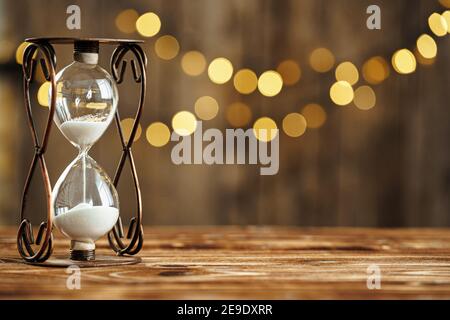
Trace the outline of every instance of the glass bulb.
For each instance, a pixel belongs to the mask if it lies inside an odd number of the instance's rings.
[[[85,58],[79,58],[75,61],[60,71],[56,77],[56,86],[57,90],[56,107],[54,121],[65,137],[75,146],[82,149],[87,149],[95,143],[103,134],[112,120],[117,107],[118,99],[118,91],[114,80],[106,71],[95,63],[87,63],[83,61],[95,62],[95,60],[89,60]]]
[[[117,192],[111,180],[100,166],[89,156],[81,153],[65,170],[56,184],[53,191],[54,223],[57,228],[67,237],[73,241],[72,245],[76,246],[82,250],[93,250],[95,247],[94,242],[105,234],[110,231],[117,221],[119,213],[119,200]]]
[[[119,215],[119,200],[117,192],[112,182],[104,171],[88,154],[89,149],[104,133],[114,117],[118,101],[118,91],[114,80],[104,69],[97,65],[98,57],[98,43],[84,42],[76,43],[74,55],[75,61],[60,71],[56,76],[56,82],[57,94],[54,121],[62,133],[79,151],[78,156],[64,171],[56,183],[52,193],[52,204],[54,220],[54,225],[67,237],[71,240],[71,259],[76,260],[90,260],[95,258],[94,252],[96,240],[111,230],[116,223]]]

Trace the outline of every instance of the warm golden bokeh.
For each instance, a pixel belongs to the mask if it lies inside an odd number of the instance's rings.
[[[301,112],[301,114],[305,117],[308,129],[309,128],[311,128],[316,129],[321,127],[325,123],[327,116],[325,111],[322,106],[318,104],[312,103],[305,106],[304,106]]]
[[[115,24],[118,29],[122,32],[128,34],[134,33],[136,30],[136,22],[139,17],[139,15],[137,11],[133,9],[128,9],[123,11],[118,14],[115,20]]]
[[[436,57],[429,59],[426,58],[421,55],[423,54],[420,54],[417,48],[415,48],[414,53],[417,63],[418,63],[423,66],[431,66],[435,63],[436,59]]]
[[[206,60],[204,56],[201,52],[197,51],[189,51],[184,54],[181,61],[181,65],[183,70],[187,75],[192,76],[198,76],[204,72],[206,68]]]
[[[51,85],[51,83],[47,81],[40,86],[38,90],[37,97],[38,102],[41,106],[48,107],[49,107],[49,93]]]
[[[197,127],[197,121],[195,117],[191,112],[187,111],[180,111],[173,116],[172,121],[172,127],[173,129],[178,135],[183,136],[192,135],[190,134],[194,133]]]
[[[356,107],[362,110],[368,110],[374,107],[376,103],[376,97],[375,93],[371,87],[369,86],[364,86],[366,85],[358,87],[355,91],[354,96],[354,100],[353,100]]]
[[[268,97],[273,97],[280,93],[282,89],[283,85],[283,81],[281,76],[278,72],[271,70],[265,72],[259,77],[258,82],[258,88],[261,94]]]
[[[228,59],[221,57],[214,59],[210,64],[208,68],[208,75],[210,79],[213,83],[219,84],[223,84],[229,81],[231,78],[233,74],[233,68],[232,64]]]
[[[268,142],[274,139],[278,134],[278,132],[273,130],[277,130],[277,126],[274,120],[268,117],[262,117],[258,119],[254,122],[253,128],[253,132],[256,138],[261,141],[266,142]]]
[[[430,29],[435,35],[440,37],[445,36],[448,32],[448,27],[446,19],[441,15],[438,13],[434,13],[429,16],[428,20],[428,24]]]
[[[432,59],[436,57],[437,53],[437,47],[436,43],[432,37],[426,34],[423,34],[418,38],[417,43],[417,49],[420,54],[426,59]]]
[[[213,98],[209,96],[203,96],[198,99],[195,103],[195,112],[198,117],[199,118],[203,120],[210,120],[217,116],[219,110],[219,106],[217,101]]]
[[[285,134],[291,137],[299,137],[305,133],[307,126],[307,122],[304,116],[298,113],[288,113],[284,118],[282,122],[282,127]]]
[[[341,63],[337,66],[335,73],[336,80],[341,81],[345,81],[353,85],[357,83],[359,79],[359,74],[358,70],[354,64],[348,61]]]
[[[448,30],[447,30],[449,34],[450,32],[450,10],[446,10],[442,15],[446,21]]]
[[[285,60],[280,63],[277,68],[277,71],[281,76],[283,80],[284,85],[291,86],[295,84],[300,80],[301,76],[301,69],[299,65],[296,61],[292,60]]]
[[[248,105],[245,104],[241,102],[236,102],[228,106],[226,110],[226,118],[229,124],[236,128],[243,127],[249,124],[252,117],[252,113]]]
[[[310,64],[313,69],[314,70],[320,73],[324,73],[330,71],[333,67],[335,63],[335,59],[333,53],[329,50],[325,48],[316,48],[311,54],[309,58],[309,60]]]
[[[256,75],[252,70],[248,69],[241,69],[235,74],[234,79],[234,86],[237,91],[242,94],[249,94],[255,91],[257,87],[258,83],[258,79]]]
[[[376,56],[371,58],[364,63],[362,71],[364,79],[371,84],[378,84],[382,82],[389,77],[390,72],[388,64],[385,59],[379,56]]]
[[[22,64],[23,60],[23,57],[25,49],[27,48],[30,43],[24,42],[17,47],[15,57],[16,55],[16,61],[18,64]]]
[[[167,144],[170,140],[170,130],[167,125],[161,122],[155,122],[151,124],[150,124],[146,131],[146,138],[150,145],[157,147],[161,147]]]
[[[170,60],[174,58],[178,55],[180,48],[179,44],[176,38],[170,35],[165,35],[160,37],[159,37],[155,43],[155,52],[158,57],[164,60]]]
[[[56,74],[74,61],[73,39],[78,37],[109,38],[99,42],[98,65],[109,74],[77,70],[63,77],[54,91],[59,103],[57,113],[76,120],[61,129],[81,137],[104,127],[77,121],[103,121],[115,103],[108,85],[90,91],[87,80],[92,76],[99,81],[105,78],[123,78],[117,83],[119,124],[114,119],[92,149],[91,156],[113,178],[122,151],[116,127],[123,128],[124,140],[136,140],[132,149],[142,194],[143,225],[284,225],[299,226],[450,227],[450,204],[442,187],[446,187],[450,150],[448,147],[448,78],[450,59],[449,28],[445,36],[442,19],[434,15],[432,27],[444,36],[439,37],[429,29],[428,18],[435,12],[444,18],[448,27],[450,10],[439,4],[438,0],[350,1],[349,0],[243,1],[74,1],[81,9],[81,30],[77,30],[77,15],[66,13],[69,2],[3,0],[0,5],[0,180],[5,187],[0,193],[0,226],[16,226],[20,219],[21,191],[35,150],[27,121],[24,67],[16,63],[16,48],[29,37],[70,37],[72,40],[48,40],[56,52]],[[29,96],[40,144],[49,113],[48,83],[41,68],[41,59],[46,57],[46,47],[28,43],[29,52],[36,52]],[[53,186],[77,153],[51,118],[52,129],[45,157]],[[33,221],[34,228],[45,218],[46,198],[37,164],[24,217]],[[127,162],[119,185],[120,214],[128,225],[136,199]],[[258,143],[253,127],[279,128],[276,143]],[[136,123],[137,136],[129,137],[135,113],[143,102],[143,112]],[[378,5],[381,10],[381,30],[368,30],[378,24]],[[18,51],[17,58],[21,64],[25,44]],[[111,66],[113,52],[119,55],[115,66]],[[77,45],[78,51],[90,51],[89,46]],[[75,55],[76,60],[94,55]],[[185,140],[174,131],[187,135]],[[44,44],[45,40],[28,40]]]
[[[444,7],[449,8],[450,8],[450,0],[439,0],[439,4],[440,2]]]
[[[400,74],[408,74],[413,73],[416,69],[416,60],[414,55],[410,50],[406,49],[401,49],[397,51],[396,51],[392,57],[392,63],[394,70]]]
[[[330,95],[331,99],[336,105],[343,106],[347,105],[352,102],[353,98],[354,98],[354,94],[352,86],[347,82],[345,81],[338,81],[334,83],[330,89]]]
[[[131,134],[132,128],[134,123],[134,119],[132,118],[126,118],[121,120],[121,127],[123,135],[125,140],[128,141],[129,138]],[[138,126],[135,137],[134,136],[134,141],[137,141],[141,136],[142,132],[142,128],[140,124],[138,124]]]
[[[150,37],[154,36],[160,31],[161,27],[161,21],[159,17],[155,13],[151,12],[147,12],[139,17],[136,22],[136,28],[139,33],[143,36],[146,37]]]

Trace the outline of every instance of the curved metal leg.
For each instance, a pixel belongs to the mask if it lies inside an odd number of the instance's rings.
[[[25,105],[28,122],[32,136],[35,151],[25,183],[23,191],[20,215],[21,223],[18,230],[17,239],[17,245],[19,253],[23,259],[29,262],[42,262],[48,259],[52,253],[52,245],[53,241],[52,230],[51,185],[45,160],[44,155],[46,151],[54,114],[56,101],[56,88],[55,77],[56,57],[52,46],[48,43],[37,44],[33,43],[28,46],[25,51],[22,65],[24,78],[23,82],[25,99]],[[51,82],[52,91],[49,112],[41,143],[38,135],[32,113],[30,94],[30,86],[37,66],[34,57],[37,52],[41,52],[43,58],[39,60],[42,69],[45,76],[46,80]],[[39,230],[36,239],[34,237],[31,223],[24,217],[27,201],[26,203],[31,180],[35,172],[38,162],[43,180],[47,203],[47,213],[46,220],[40,224]],[[36,252],[31,245],[36,245],[40,246]]]
[[[141,250],[143,243],[142,210],[142,201],[138,177],[131,148],[137,131],[145,102],[146,88],[146,71],[147,59],[144,52],[140,46],[135,44],[121,44],[114,50],[111,60],[111,68],[113,77],[118,84],[122,83],[127,64],[127,61],[123,59],[126,53],[130,52],[135,56],[130,62],[135,82],[140,84],[140,96],[139,103],[129,139],[126,142],[121,128],[119,111],[117,111],[115,117],[119,135],[123,150],[114,178],[114,184],[117,188],[126,160],[129,162],[135,190],[137,206],[137,213],[130,221],[126,238],[131,240],[128,244],[123,243],[124,233],[122,223],[120,216],[116,225],[108,234],[108,239],[110,246],[118,255],[122,255],[126,254],[133,255],[137,253]]]

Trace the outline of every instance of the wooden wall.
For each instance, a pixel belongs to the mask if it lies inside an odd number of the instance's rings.
[[[269,99],[257,93],[244,97],[238,94],[230,83],[220,86],[212,84],[205,75],[191,79],[180,69],[180,56],[169,62],[158,59],[153,50],[154,38],[149,39],[144,46],[149,58],[149,79],[146,109],[142,124],[144,130],[154,120],[170,124],[171,116],[184,108],[193,111],[193,104],[200,95],[211,95],[220,103],[219,116],[204,126],[226,129],[225,105],[242,100],[251,106],[254,120],[263,114],[274,118],[279,126],[284,115],[300,110],[307,102],[322,103],[327,113],[327,121],[321,129],[307,131],[304,136],[294,139],[280,133],[280,170],[276,176],[260,176],[256,166],[174,166],[170,159],[171,144],[159,149],[148,145],[143,134],[134,149],[144,197],[145,224],[265,224],[353,226],[450,226],[450,203],[449,98],[450,44],[448,36],[438,40],[439,54],[433,67],[421,67],[411,76],[399,76],[392,70],[388,80],[374,88],[378,99],[376,107],[366,113],[352,106],[339,108],[331,103],[328,92],[333,80],[333,72],[323,75],[313,72],[308,65],[308,56],[315,47],[325,46],[333,52],[338,62],[350,60],[359,67],[371,56],[382,55],[389,61],[393,51],[404,47],[413,48],[416,38],[427,30],[427,17],[434,11],[444,11],[437,1],[401,0],[376,2],[382,7],[382,31],[369,31],[365,26],[365,9],[374,1],[348,0],[241,0],[108,1],[104,0],[90,1],[2,1],[0,15],[1,37],[17,43],[27,36],[64,36],[130,37],[119,32],[114,25],[115,16],[123,9],[134,8],[141,13],[152,10],[160,16],[163,24],[161,34],[172,34],[179,40],[182,53],[189,50],[201,50],[209,61],[218,56],[225,56],[233,62],[235,69],[250,67],[258,73],[275,68],[282,59],[291,58],[298,61],[304,73],[298,85],[284,89],[279,96]],[[0,224],[16,223],[19,197],[32,150],[23,110],[19,67],[12,61],[1,66],[0,87],[1,104],[0,109]],[[47,158],[53,184],[76,153],[55,128]],[[121,151],[113,127],[91,152],[93,156],[111,175]],[[82,7],[82,31],[65,30],[65,7],[75,2]],[[132,115],[137,92],[132,86],[123,85],[120,106],[123,115]],[[33,186],[32,207],[28,214],[37,220],[44,207],[38,182]],[[120,189],[122,212],[125,216],[133,200],[126,176]],[[60,49],[59,68],[70,61],[70,49]],[[107,67],[111,48],[103,49],[102,64]],[[43,121],[46,111],[37,105],[37,117]]]

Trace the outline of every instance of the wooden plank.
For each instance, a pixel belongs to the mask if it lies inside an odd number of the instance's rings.
[[[81,290],[69,290],[66,286],[67,274],[65,269],[37,267],[10,260],[17,257],[14,228],[2,229],[0,240],[0,299],[53,299],[57,298],[68,299],[182,299],[219,299],[315,299],[319,298],[356,299],[369,299],[396,298],[409,299],[450,298],[450,229],[393,229],[317,228],[257,227],[146,227],[145,247],[140,255],[144,261],[140,264],[129,266],[81,269]],[[366,283],[368,274],[366,269],[373,263],[381,268],[381,290],[368,290]],[[56,233],[56,254],[67,253],[68,242]],[[112,254],[104,239],[98,242],[99,254]]]

